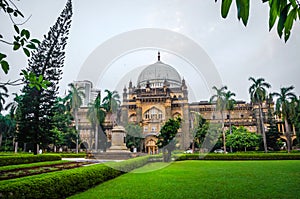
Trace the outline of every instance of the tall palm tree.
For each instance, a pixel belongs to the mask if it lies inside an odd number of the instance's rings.
[[[18,127],[18,123],[20,112],[19,103],[20,103],[23,97],[23,95],[19,95],[15,93],[14,92],[15,98],[14,96],[14,101],[9,103],[5,108],[5,110],[9,110],[9,115],[11,119],[16,121],[15,128],[16,134],[17,132]],[[18,141],[14,141],[16,140],[16,136],[15,134],[13,138],[14,148],[14,152],[17,153],[18,149]],[[26,143],[24,143],[24,147],[23,150],[26,151]]]
[[[223,144],[225,154],[226,152],[226,137],[224,127],[224,117],[223,113],[226,108],[225,91],[226,89],[227,91],[227,86],[224,86],[219,89],[215,86],[213,87],[212,87],[216,92],[217,93],[210,98],[210,102],[215,102],[216,104],[216,110],[218,110],[219,111],[221,115],[222,126],[221,130],[222,128]]]
[[[291,102],[295,99],[297,98],[295,94],[292,92],[291,92],[294,88],[294,86],[291,86],[287,87],[283,87],[280,89],[280,93],[274,92],[272,95],[276,97],[278,97],[276,101],[276,112],[280,115],[281,115],[285,125],[285,135],[287,139],[287,149],[289,153],[291,149],[291,131],[289,127],[289,120],[293,119],[291,117],[290,119],[291,112],[290,107],[291,109]]]
[[[1,85],[0,86],[0,113],[3,109],[4,111],[5,97],[6,99],[9,95],[7,94],[8,90],[6,87],[7,86]]]
[[[259,109],[259,116],[261,132],[263,137],[264,151],[267,152],[267,144],[265,130],[264,125],[264,121],[262,113],[262,104],[264,100],[265,102],[267,95],[267,90],[265,90],[271,87],[272,86],[268,83],[264,81],[266,80],[264,78],[260,78],[256,79],[250,76],[249,81],[252,81],[252,85],[249,87],[249,91],[251,102],[258,105]]]
[[[114,117],[114,114],[116,114],[118,110],[119,106],[121,102],[120,101],[120,97],[117,91],[112,91],[112,92],[106,89],[105,92],[108,94],[102,99],[103,106],[105,109],[108,115],[111,115],[109,116]],[[114,120],[116,119],[112,119]],[[116,121],[112,121],[114,122]]]
[[[83,91],[82,92],[83,88],[82,87],[78,87],[76,86],[72,83],[71,82],[68,86],[70,87],[70,89],[67,96],[66,97],[67,103],[74,118],[75,122],[75,126],[77,134],[76,141],[76,153],[78,153],[78,148],[79,150],[78,143],[79,138],[78,125],[78,110],[81,105],[82,105],[83,101],[83,99],[81,99],[85,97],[85,95]]]
[[[228,111],[229,121],[229,130],[230,134],[232,134],[232,130],[231,117],[231,112],[234,108],[234,106],[236,103],[235,99],[231,98],[237,95],[236,94],[230,91],[228,91],[225,93],[225,97],[226,109]],[[232,147],[230,147],[230,152],[232,152]]]
[[[98,138],[99,128],[102,128],[103,130],[103,126],[102,126],[104,122],[106,113],[101,104],[101,96],[99,92],[94,102],[88,104],[88,109],[87,116],[91,123],[94,130],[95,136],[95,150],[99,149],[98,148]]]

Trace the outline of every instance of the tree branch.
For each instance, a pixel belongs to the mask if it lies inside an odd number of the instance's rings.
[[[14,44],[7,41],[0,39],[0,42],[2,42],[9,45],[13,45]]]
[[[0,82],[0,85],[9,86],[18,86],[24,84],[23,80],[22,79],[18,79],[13,81],[8,80],[8,81],[4,83]]]

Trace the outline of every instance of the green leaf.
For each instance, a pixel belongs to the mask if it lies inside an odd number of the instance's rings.
[[[26,45],[26,47],[32,49],[36,49],[36,48],[35,44],[31,43],[30,43]]]
[[[223,18],[226,18],[228,14],[232,1],[233,0],[222,0],[221,9],[221,14]]]
[[[7,57],[7,55],[0,53],[0,61],[5,58]]]
[[[13,50],[18,50],[19,49],[21,45],[19,43],[15,41],[14,43],[13,41]]]
[[[236,4],[238,13],[238,18],[239,20],[242,19],[244,25],[246,26],[248,21],[250,8],[250,4],[249,0],[236,0]]]
[[[278,16],[279,11],[278,11],[280,7],[280,0],[272,0],[270,4],[269,19],[269,32],[272,29]]]
[[[27,71],[23,69],[21,72],[23,72],[20,74],[24,75],[25,79],[28,79],[28,75]]]
[[[23,48],[23,50],[27,57],[30,57],[30,52],[27,48]]]
[[[2,69],[5,73],[6,74],[7,74],[9,69],[9,65],[7,61],[3,60],[0,62],[1,64]]]
[[[10,7],[7,7],[7,13],[13,13],[14,11],[15,10]]]
[[[290,8],[291,4],[287,4],[289,5],[286,5],[282,11],[281,11],[277,27],[277,32],[280,38],[282,37],[282,33],[283,33],[284,26],[287,16],[289,8]]]
[[[28,38],[29,40],[30,34],[30,32],[28,30],[24,29],[22,29],[21,34],[21,36],[25,36],[27,40]]]
[[[15,11],[14,10],[13,14],[16,18],[18,15],[19,14]]]
[[[31,42],[39,44],[41,42],[39,40],[35,39],[31,39]]]
[[[14,25],[14,28],[17,33],[20,34],[20,31],[17,25]]]
[[[15,10],[15,12],[17,12],[20,16],[24,18],[24,16],[19,10]]]
[[[50,85],[50,82],[48,80],[44,80],[41,84],[42,88],[47,89],[48,85]]]
[[[289,38],[290,34],[290,30],[291,30],[293,25],[293,21],[297,18],[297,9],[296,7],[292,9],[288,15],[284,24],[284,29],[285,43]]]
[[[287,29],[291,30],[289,29],[291,29],[293,25],[293,21],[297,18],[297,8],[293,8],[295,9],[292,9],[288,15],[284,24],[284,28]]]
[[[41,74],[38,78],[38,82],[41,83],[43,80],[43,76]]]

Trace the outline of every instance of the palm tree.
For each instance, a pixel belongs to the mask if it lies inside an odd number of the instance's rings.
[[[232,91],[228,91],[225,93],[225,97],[226,109],[228,111],[229,121],[229,131],[231,135],[232,133],[231,117],[231,112],[234,108],[234,106],[236,103],[235,99],[231,98],[234,96],[236,96],[235,93],[231,92]],[[230,152],[232,152],[232,147],[230,147]]]
[[[93,103],[89,103],[88,105],[88,109],[87,116],[91,123],[95,133],[95,150],[99,149],[98,148],[98,139],[99,127],[103,129],[103,126],[102,126],[104,122],[106,113],[101,105],[101,97],[99,92],[96,98]]]
[[[18,122],[19,118],[18,117],[20,113],[19,103],[21,102],[23,96],[18,94],[14,93],[15,96],[14,101],[9,103],[5,108],[5,110],[9,110],[9,115],[12,120],[16,121],[15,128],[17,133],[18,126]],[[15,134],[13,138],[14,148],[14,152],[17,153],[18,149],[18,141],[14,141],[16,140],[16,136]],[[24,146],[23,151],[26,151],[26,143],[24,143]]]
[[[76,141],[76,153],[78,153],[78,148],[79,150],[78,143],[79,136],[78,133],[78,110],[79,108],[82,104],[82,98],[86,96],[85,95],[83,91],[82,92],[83,88],[81,87],[77,87],[72,83],[71,83],[67,86],[70,86],[70,89],[68,94],[66,97],[67,103],[70,109],[75,121],[75,126],[77,134]]]
[[[7,86],[1,85],[0,84],[0,113],[3,109],[4,111],[5,97],[6,99],[9,95],[7,94],[8,90],[6,87]],[[1,92],[1,90],[2,90],[4,91]]]
[[[226,154],[226,137],[224,129],[224,118],[223,113],[226,108],[225,91],[226,89],[227,91],[227,86],[224,86],[219,89],[216,86],[212,87],[216,92],[217,93],[210,98],[210,102],[215,102],[216,104],[216,110],[220,111],[222,123],[222,127],[223,143],[224,151]]]
[[[249,91],[251,102],[255,104],[258,104],[259,108],[259,116],[261,132],[263,137],[264,151],[267,152],[267,144],[265,132],[263,116],[262,115],[262,105],[263,101],[265,101],[267,96],[267,92],[266,89],[271,87],[272,86],[268,83],[264,81],[266,80],[263,78],[253,79],[255,78],[251,77],[250,76],[249,81],[252,81],[253,84],[249,87]]]
[[[290,107],[291,109],[291,102],[295,99],[297,98],[295,94],[292,92],[291,92],[294,88],[294,86],[291,86],[287,87],[283,87],[280,89],[280,93],[274,92],[272,95],[276,97],[278,97],[276,101],[276,112],[280,115],[281,115],[285,125],[285,135],[287,139],[287,149],[289,153],[291,149],[291,135],[288,121],[291,119],[290,116],[291,112]]]
[[[112,91],[112,92],[106,89],[105,92],[107,93],[106,97],[103,98],[102,102],[105,109],[107,113],[112,118],[117,111],[121,102],[120,101],[120,97],[117,91]],[[113,122],[115,122],[115,120],[113,117]]]

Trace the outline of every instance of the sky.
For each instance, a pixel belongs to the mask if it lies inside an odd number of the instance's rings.
[[[190,101],[198,101],[209,100],[211,94],[212,78],[220,79],[221,85],[226,85],[232,92],[237,93],[235,99],[249,101],[248,89],[250,85],[249,77],[262,77],[272,85],[270,92],[279,91],[280,87],[295,85],[295,94],[300,95],[300,61],[299,57],[300,39],[300,27],[299,22],[294,25],[291,36],[287,43],[278,37],[275,27],[270,33],[268,29],[268,5],[258,1],[251,1],[251,7],[249,21],[245,28],[236,16],[236,9],[234,3],[226,20],[222,18],[220,12],[220,3],[213,0],[117,0],[73,0],[73,11],[72,24],[66,49],[65,65],[59,91],[63,95],[69,83],[82,77],[92,81],[95,88],[114,90],[121,92],[123,88],[131,79],[135,85],[138,75],[144,67],[155,62],[157,58],[157,51],[161,51],[161,58],[163,62],[174,67],[187,82],[190,92]],[[30,18],[22,27],[30,30],[32,37],[41,40],[55,22],[65,5],[65,0],[22,0],[15,3],[25,16]],[[12,47],[0,44],[1,52],[7,53],[11,68],[8,75],[0,74],[0,82],[17,79],[22,68],[26,67],[27,57],[21,52],[12,52]],[[0,12],[0,31],[6,39],[12,38],[13,28],[10,20]],[[214,77],[207,75],[207,71],[213,69],[216,73]],[[19,92],[20,87],[10,87],[10,92]],[[154,34],[160,30],[167,33],[161,36]],[[147,40],[148,44],[139,43],[139,39]],[[146,30],[147,34],[139,35],[140,30]],[[190,42],[197,45],[196,47],[186,46]],[[198,64],[197,60],[203,60],[203,63]],[[181,38],[179,43],[175,42],[177,38]],[[20,23],[25,20],[15,20]],[[158,44],[166,42],[165,46]],[[104,45],[110,45],[109,50]]]

